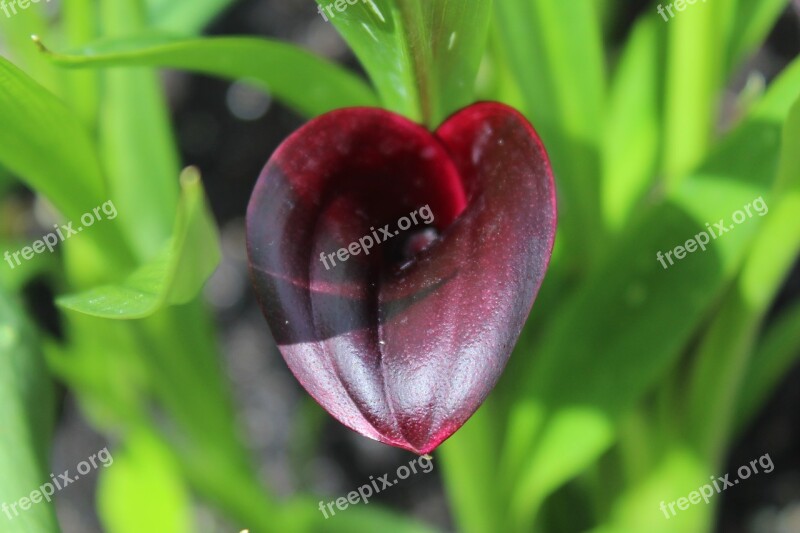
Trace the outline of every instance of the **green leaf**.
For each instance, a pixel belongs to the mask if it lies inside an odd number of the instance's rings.
[[[275,526],[271,530],[276,532],[289,531],[307,533],[323,532],[328,533],[348,533],[364,531],[385,531],[393,533],[435,533],[437,530],[403,515],[381,508],[374,498],[366,506],[360,503],[356,506],[351,506],[342,513],[334,507],[336,514],[325,519],[319,509],[320,500],[306,497],[300,497],[292,500],[281,508],[281,516],[285,518],[284,526]],[[276,523],[274,517],[272,523]]]
[[[20,291],[30,282],[38,277],[44,277],[51,280],[59,271],[60,265],[56,254],[36,254],[31,260],[25,262],[21,265],[16,265],[12,257],[10,266],[7,258],[0,263],[0,283],[15,292]],[[10,241],[0,238],[0,252],[6,252],[13,253],[27,246],[31,246],[29,242],[23,242],[18,240]]]
[[[745,124],[726,140],[702,168],[684,181],[679,189],[663,203],[635,220],[611,250],[606,261],[591,274],[576,296],[549,327],[524,375],[532,376],[523,395],[513,407],[507,444],[508,450],[503,472],[507,479],[520,479],[512,505],[512,516],[519,524],[528,525],[541,502],[553,489],[591,462],[612,442],[614,423],[674,364],[707,312],[735,275],[759,228],[759,216],[749,220],[710,244],[706,251],[692,254],[665,270],[657,259],[657,252],[671,250],[723,218],[730,222],[732,213],[775,187],[781,143],[780,128],[800,88],[800,61],[796,61],[776,82]],[[559,457],[557,466],[550,463],[554,453]]]
[[[0,129],[0,163],[33,189],[47,198],[67,220],[78,221],[81,216],[104,203],[108,196],[94,143],[79,118],[58,99],[9,62],[0,58]],[[70,279],[79,285],[86,280],[109,280],[108,272],[126,272],[133,263],[129,251],[121,241],[117,226],[113,224],[98,224],[92,231],[65,244],[65,249],[81,250],[79,267],[75,271],[82,280]]]
[[[44,344],[46,358],[51,371],[74,392],[86,417],[94,426],[107,432],[122,432],[140,424],[146,418],[151,406],[143,400],[149,387],[147,371],[141,360],[141,336],[133,326],[138,323],[127,321],[109,321],[78,313],[63,314],[63,327],[69,340],[67,344],[48,342]]]
[[[449,114],[473,101],[476,76],[487,38],[491,7],[491,0],[474,0],[468,4],[446,0],[363,0],[339,12],[329,0],[318,0],[320,14],[334,24],[354,51],[377,88],[385,106],[414,120],[421,121],[433,129]]]
[[[165,438],[176,464],[192,489],[244,524],[257,531],[282,531],[274,526],[276,507],[259,483],[247,454],[237,437],[232,405],[219,361],[214,325],[200,299],[196,299],[187,305],[165,308],[150,317],[138,321],[108,320],[71,312],[65,316],[65,326],[71,343],[65,347],[50,345],[48,352],[50,363],[76,392],[83,408],[93,424],[115,434],[128,434],[145,430],[160,438]]]
[[[351,6],[341,14],[334,9],[325,12],[326,18],[333,16],[330,20],[348,43],[368,74],[376,88],[384,107],[418,121],[423,120],[422,98],[414,70],[414,59],[407,40],[406,30],[396,0],[366,0]],[[321,12],[332,4],[325,0],[317,0]]]
[[[159,252],[171,233],[179,193],[176,178],[180,172],[178,156],[164,94],[157,74],[148,69],[114,69],[103,72],[103,95],[99,119],[99,135],[104,165],[107,173],[110,193],[122,215],[117,223],[139,262],[149,261]],[[101,22],[107,36],[128,35],[144,28],[145,16],[142,0],[103,0],[100,4]]]
[[[175,232],[168,247],[155,260],[142,266],[121,284],[104,286],[79,294],[58,298],[58,304],[67,309],[93,316],[112,319],[139,319],[151,315],[166,305],[176,305],[186,303],[194,298],[215,269],[221,257],[215,223],[206,203],[199,175],[196,170],[190,168],[180,177],[183,191],[175,224]]]
[[[377,507],[373,508],[361,508],[357,510],[351,510],[327,521],[319,523],[315,528],[307,531],[325,531],[331,533],[350,533],[356,531],[390,531],[394,533],[436,533],[436,529],[401,514]],[[313,506],[318,502],[309,502]],[[314,511],[318,512],[318,508],[314,507]]]
[[[62,70],[61,74],[66,78],[68,101],[72,109],[76,111],[91,128],[96,128],[100,101],[100,77],[97,72],[85,71],[66,72]],[[62,13],[66,42],[65,46],[75,47],[96,40],[99,28],[97,11],[95,7],[95,0],[70,0],[62,3]],[[44,56],[36,51],[39,60],[54,69],[59,69]],[[30,48],[30,43],[26,43],[26,48]]]
[[[729,42],[726,67],[728,76],[732,74],[739,65],[762,44],[777,21],[782,12],[787,8],[787,0],[738,0],[738,6],[736,10],[731,36],[732,37]]]
[[[743,268],[741,285],[743,294],[753,307],[766,312],[800,252],[800,182],[800,152],[796,149],[800,144],[800,88],[798,88],[795,103],[788,115],[783,130],[781,157],[775,200],[770,208],[764,229],[758,237],[756,243]]]
[[[284,531],[276,517],[278,504],[261,484],[247,451],[239,439],[240,434],[224,370],[221,366],[214,323],[200,297],[186,305],[166,308],[142,321],[117,323],[129,324],[137,327],[140,344],[139,356],[143,359],[149,374],[151,390],[173,423],[171,431],[163,432],[187,481],[196,493],[208,499],[223,511],[254,531]],[[184,331],[194,331],[193,335],[185,336]]]
[[[33,492],[49,480],[49,451],[55,416],[55,401],[53,387],[36,342],[36,335],[26,321],[24,311],[13,296],[0,285],[0,419],[3,425],[0,435],[0,496],[2,530],[9,533],[46,532],[59,532],[53,503],[43,500],[33,504],[27,503],[27,511],[19,507],[20,498],[30,498]]]
[[[713,523],[713,509],[715,490],[707,505],[702,499],[698,504],[683,510],[676,507],[675,502],[680,498],[685,498],[705,485],[711,486],[709,479],[709,465],[698,458],[692,449],[677,445],[671,445],[643,480],[627,486],[625,491],[614,500],[610,520],[596,529],[592,529],[590,533],[622,533],[635,532],[662,533],[710,531]],[[668,507],[672,502],[672,512]],[[664,510],[660,509],[663,502]]]
[[[496,24],[491,24],[489,30],[489,36],[486,53],[482,62],[476,84],[476,98],[480,101],[498,101],[520,110],[525,109],[525,100],[520,89],[516,75],[510,62],[503,43],[503,37],[499,34],[500,30]]]
[[[134,37],[101,41],[72,54],[49,53],[54,63],[67,67],[149,66],[183,69],[213,75],[234,80],[246,80],[267,91],[302,114],[311,117],[342,107],[377,105],[377,99],[371,88],[354,75],[295,46],[259,38],[239,37],[228,37],[197,39],[184,39],[155,34],[148,34]]]
[[[559,191],[559,230],[555,260],[561,253],[569,259],[569,269],[585,269],[602,248],[603,234],[600,205],[600,166],[599,153],[606,95],[605,61],[597,8],[591,0],[502,0],[494,3],[496,32],[525,101],[525,113],[540,134],[550,156]]]
[[[653,16],[643,16],[635,25],[624,49],[610,89],[607,120],[602,149],[603,193],[603,207],[606,224],[617,233],[628,220],[654,180],[660,155],[661,133],[661,112],[660,91],[663,84],[663,52],[665,28],[662,21]]]
[[[491,396],[456,434],[449,438],[437,452],[441,460],[448,499],[460,531],[467,533],[493,531],[501,521],[502,515],[501,495],[499,491],[488,490],[496,479],[497,453],[499,448],[498,437],[496,410],[497,406]]]
[[[145,531],[168,531],[172,533],[187,533],[197,530],[192,523],[192,504],[190,495],[170,452],[156,439],[143,432],[129,436],[122,448],[113,451],[113,460],[103,465],[98,485],[98,507],[101,520],[109,533],[139,533]]]
[[[50,345],[48,352],[50,363],[76,392],[84,410],[94,425],[116,434],[128,434],[144,430],[165,441],[173,455],[173,460],[192,489],[235,518],[257,531],[282,531],[275,524],[276,505],[260,484],[246,452],[238,439],[233,406],[220,364],[214,325],[199,297],[185,306],[165,308],[145,319],[135,321],[115,320],[111,321],[77,313],[68,313],[65,317],[66,337],[72,341],[65,347]]]
[[[458,110],[474,102],[475,85],[479,67],[485,50],[492,13],[492,0],[474,0],[468,3],[449,0],[424,0],[422,4],[421,26],[414,26],[417,32],[415,38],[422,42],[421,47],[430,50],[430,71],[434,79],[431,85],[424,86],[423,105],[426,99],[432,101],[429,125],[436,126],[448,116]],[[416,47],[412,45],[412,50],[416,52]]]
[[[741,272],[731,292],[723,302],[721,311],[710,327],[693,360],[694,367],[689,393],[690,432],[713,459],[721,462],[726,451],[724,446],[741,414],[737,407],[737,398],[741,389],[750,387],[747,371],[759,362],[750,362],[758,331],[781,287],[800,254],[800,154],[796,151],[800,143],[800,98],[797,99],[783,127],[781,160],[775,192],[771,196],[770,205],[765,204],[763,214],[766,218],[754,244],[743,264]],[[757,386],[763,386],[763,378]]]
[[[152,26],[171,31],[194,34],[200,32],[203,28],[223,11],[235,4],[237,0],[147,0],[149,17]]]
[[[769,328],[755,350],[746,372],[747,378],[743,385],[738,401],[737,416],[735,422],[737,432],[742,432],[769,398],[771,393],[787,375],[790,370],[800,359],[800,304],[796,304],[779,317],[774,325]]]
[[[7,16],[4,11],[0,9],[0,53],[22,69],[33,79],[55,95],[63,97],[63,81],[56,69],[41,58],[34,48],[30,47],[30,35],[41,35],[49,33],[48,23],[45,6],[41,5],[22,10],[18,8],[14,15],[11,6],[12,2],[7,1],[6,8],[12,16]]]
[[[713,132],[719,112],[717,105],[719,96],[727,81],[724,63],[720,58],[724,57],[736,8],[737,0],[717,0],[713,2],[687,5],[684,11],[671,18],[665,14],[667,27],[666,79],[664,86],[664,169],[667,184],[671,187],[677,186],[682,178],[702,161],[711,145]]]
[[[89,209],[101,204],[106,198],[106,191],[95,147],[88,133],[77,117],[63,103],[7,60],[0,58],[0,122],[3,126],[0,130],[0,162],[34,189],[45,196],[68,218],[77,219]]]

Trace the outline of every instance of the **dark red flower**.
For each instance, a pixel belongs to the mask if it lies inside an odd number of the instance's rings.
[[[536,132],[518,112],[498,103],[478,103],[458,112],[433,133],[391,112],[368,108],[341,109],[316,118],[289,137],[273,155],[258,180],[247,212],[247,239],[254,285],[270,328],[290,369],[314,399],[343,424],[370,438],[421,454],[429,452],[456,431],[476,411],[498,380],[532,306],[550,258],[556,226],[555,192],[549,161]]]

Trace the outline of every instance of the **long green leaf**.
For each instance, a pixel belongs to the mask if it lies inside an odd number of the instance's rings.
[[[121,284],[99,287],[80,294],[58,298],[58,304],[64,308],[96,317],[114,319],[137,319],[150,316],[166,305],[176,305],[186,303],[192,300],[215,269],[221,257],[216,227],[207,205],[198,173],[190,168],[181,177],[183,192],[175,225],[175,232],[167,249],[156,259],[142,266]]]
[[[100,77],[97,72],[85,71],[75,71],[73,72],[64,72],[68,86],[69,104],[82,117],[85,122],[95,129],[100,101]],[[93,0],[68,0],[62,4],[63,15],[63,23],[67,41],[66,46],[75,47],[96,40],[98,33],[98,15]],[[58,68],[39,53],[37,58],[52,68]]]
[[[179,193],[176,178],[179,173],[179,161],[163,89],[155,72],[148,69],[113,69],[103,72],[102,78],[104,83],[99,125],[99,135],[103,161],[108,178],[110,193],[122,215],[118,223],[137,259],[141,262],[153,259],[170,235]],[[103,0],[100,4],[101,21],[106,36],[113,37],[142,31],[145,26],[145,11],[142,0]]]
[[[434,128],[449,114],[472,101],[476,75],[487,37],[491,6],[491,0],[473,0],[469,4],[448,0],[363,0],[340,11],[335,9],[335,4],[324,0],[318,0],[320,14],[335,25],[358,57],[378,90],[384,106]]]
[[[142,321],[126,322],[137,327],[141,345],[139,355],[144,361],[149,374],[152,391],[173,422],[172,430],[164,434],[187,480],[195,491],[212,502],[242,525],[257,531],[284,531],[276,516],[279,505],[261,484],[247,452],[239,439],[240,432],[235,419],[233,404],[220,360],[214,323],[200,297],[186,305],[166,308]]]
[[[361,106],[376,106],[378,102],[374,92],[362,81],[352,74],[295,46],[259,38],[239,37],[227,37],[196,39],[183,39],[157,34],[148,34],[134,37],[101,41],[72,54],[50,53],[53,62],[66,67],[150,66],[189,70],[236,80],[246,80],[266,90],[302,114],[311,117],[342,107]]]
[[[733,135],[725,141],[699,172],[688,178],[674,196],[634,222],[611,253],[607,262],[594,272],[575,298],[549,329],[537,351],[533,366],[524,374],[532,377],[527,393],[513,408],[507,445],[509,450],[504,475],[514,480],[521,470],[521,483],[512,503],[512,517],[527,525],[544,497],[600,454],[612,441],[614,420],[632,406],[674,362],[711,306],[734,276],[759,226],[758,216],[713,242],[705,252],[695,253],[665,270],[655,254],[671,250],[723,217],[729,221],[732,213],[773,188],[778,171],[781,126],[800,88],[800,61],[796,61],[775,83],[748,121]]]
[[[619,533],[640,532],[657,533],[702,532],[711,530],[715,502],[711,500],[710,504],[694,505],[684,510],[675,507],[674,503],[678,498],[685,497],[710,481],[708,475],[716,471],[697,457],[695,451],[686,446],[669,443],[669,447],[641,481],[626,486],[624,492],[614,500],[609,519],[600,527],[593,529],[588,533]],[[668,503],[673,503],[674,514],[669,510]],[[664,510],[660,509],[663,501]]]
[[[4,125],[0,130],[0,162],[30,187],[47,198],[66,219],[77,223],[83,214],[88,213],[109,199],[95,145],[79,118],[58,99],[5,59],[0,58],[0,121]],[[82,263],[77,271],[84,280],[105,281],[128,270],[134,261],[121,239],[116,224],[103,223],[98,225],[78,238],[71,240],[63,245],[67,248],[81,249]]]
[[[435,103],[429,125],[436,126],[447,116],[474,101],[475,81],[488,38],[489,25],[492,14],[492,0],[473,0],[467,3],[454,0],[424,0],[422,4],[422,26],[417,29],[417,38],[424,42],[421,46],[431,48],[431,71],[435,80],[435,86],[427,90],[433,93],[428,95],[429,99]]]
[[[0,120],[4,126],[0,130],[0,162],[36,190],[44,195],[67,217],[77,219],[87,210],[100,204],[107,199],[101,170],[94,144],[81,122],[62,102],[5,59],[0,58]]]
[[[271,530],[276,532],[289,531],[301,533],[344,533],[382,531],[394,533],[436,533],[437,530],[422,523],[399,513],[389,511],[377,504],[375,499],[371,500],[369,505],[350,506],[345,512],[340,512],[325,519],[319,509],[319,498],[300,497],[290,501],[281,510],[281,517],[285,520],[281,526],[275,526]],[[271,523],[276,524],[277,520],[273,518]]]
[[[739,0],[728,48],[726,68],[728,75],[732,74],[735,68],[761,45],[775,24],[780,15],[787,7],[789,0]]]
[[[147,0],[149,17],[152,26],[166,30],[192,34],[197,33],[223,11],[235,4],[237,0]]]
[[[462,428],[441,447],[440,452],[447,494],[460,531],[466,533],[492,531],[502,519],[501,493],[492,489],[496,479],[497,457],[499,446],[499,437],[497,429],[496,404],[490,397]]]
[[[49,451],[55,416],[55,401],[53,387],[36,342],[36,337],[31,327],[26,321],[24,311],[13,296],[0,285],[0,419],[3,427],[0,431],[0,496],[0,530],[11,533],[26,533],[32,531],[47,533],[59,531],[52,502],[43,500],[40,492],[38,503],[20,502],[22,498],[29,499],[44,483],[49,482]]]
[[[179,469],[161,442],[142,431],[127,438],[124,446],[113,451],[113,462],[104,465],[98,485],[98,501],[99,513],[106,530],[110,533],[139,533],[145,531],[168,531],[172,533],[187,533],[198,530],[192,525],[191,512],[191,499]],[[148,508],[144,514],[142,508]]]
[[[720,58],[724,57],[736,8],[736,0],[716,0],[712,2],[699,2],[693,5],[685,5],[685,11],[674,13],[674,18],[664,14],[658,19],[667,18],[662,22],[667,25],[666,81],[664,87],[664,152],[663,168],[667,184],[671,187],[677,186],[685,175],[702,161],[711,145],[714,128],[719,111],[717,103],[727,81],[724,65]]]
[[[33,48],[29,45],[30,35],[42,35],[49,34],[45,5],[34,5],[24,10],[18,8],[14,15],[10,2],[6,3],[6,8],[11,16],[6,16],[5,12],[0,9],[0,53],[25,71],[27,75],[57,96],[63,97],[63,80],[53,66],[42,60]]]
[[[199,298],[187,305],[165,308],[154,315],[139,321],[111,321],[77,313],[67,313],[65,324],[72,342],[65,347],[49,345],[49,363],[78,395],[82,408],[94,425],[110,432],[129,434],[143,431],[152,432],[167,444],[186,481],[199,493],[248,526],[259,531],[281,531],[268,525],[275,523],[275,506],[258,482],[245,452],[237,439],[232,406],[220,366],[213,324]],[[157,421],[153,420],[153,405],[159,405]],[[170,428],[161,435],[160,428]]]
[[[755,350],[747,371],[747,377],[738,400],[737,418],[735,422],[737,432],[743,431],[767,400],[774,389],[800,359],[800,304],[797,304],[779,317],[775,324],[770,327]]]
[[[800,253],[800,155],[797,151],[800,141],[800,98],[798,98],[785,123],[783,131],[781,163],[773,201],[764,214],[766,218],[754,244],[743,265],[741,273],[730,294],[723,303],[722,310],[711,326],[694,359],[694,368],[689,393],[690,432],[702,449],[708,452],[713,460],[721,461],[726,451],[724,446],[740,414],[736,400],[742,387],[747,387],[747,370],[759,362],[750,362],[759,327]]]
[[[661,136],[661,88],[664,82],[663,47],[666,33],[662,21],[653,15],[641,17],[634,27],[624,49],[611,85],[607,121],[602,150],[603,190],[603,207],[606,224],[614,231],[619,231],[629,219],[635,207],[654,181],[660,156]]]
[[[596,6],[589,0],[503,0],[494,3],[496,31],[525,101],[525,112],[541,136],[550,156],[559,190],[559,231],[556,254],[563,253],[569,260],[568,269],[579,270],[585,268],[602,248],[603,234],[600,206],[600,164],[599,155],[606,89],[604,52]]]

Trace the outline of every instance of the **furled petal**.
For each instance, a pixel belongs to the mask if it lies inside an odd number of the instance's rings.
[[[428,453],[456,431],[474,413],[497,382],[535,299],[551,254],[556,224],[555,190],[547,156],[534,130],[519,113],[501,104],[483,103],[468,107],[451,117],[433,134],[402,117],[380,109],[355,108],[336,111],[314,119],[287,139],[272,156],[258,181],[248,209],[247,236],[254,286],[276,341],[292,372],[316,401],[342,423],[368,437],[418,453]],[[385,242],[351,256],[342,262],[334,253],[368,237]],[[399,232],[397,220],[417,212],[418,224]],[[434,218],[431,228],[422,226],[420,210],[428,205]]]

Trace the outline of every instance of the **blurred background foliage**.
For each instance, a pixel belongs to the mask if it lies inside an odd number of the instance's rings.
[[[14,269],[0,264],[0,502],[13,502],[111,442],[114,464],[60,493],[56,505],[40,503],[11,522],[0,516],[3,531],[329,531],[738,532],[800,531],[800,436],[798,414],[800,319],[797,259],[800,248],[800,81],[798,4],[782,0],[715,0],[688,6],[673,18],[659,16],[656,2],[617,0],[370,0],[353,4],[326,23],[311,0],[66,0],[34,4],[0,21],[0,251],[14,251],[111,199],[120,215]],[[500,100],[523,110],[541,134],[551,157],[559,190],[560,227],[553,264],[508,369],[496,390],[470,422],[433,454],[436,476],[419,476],[326,521],[317,507],[408,461],[407,454],[368,441],[342,428],[301,392],[283,364],[248,289],[241,217],[258,171],[282,138],[311,116],[351,105],[384,106],[433,128],[452,112],[478,99]],[[667,520],[658,507],[768,452],[776,468]],[[761,196],[770,209],[666,271],[655,254],[670,249]]]

